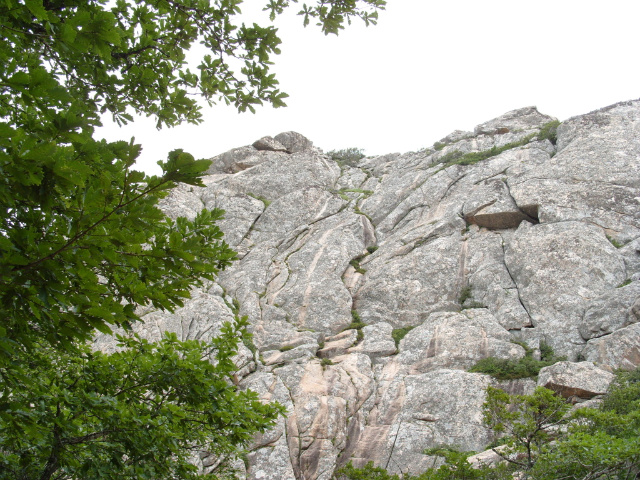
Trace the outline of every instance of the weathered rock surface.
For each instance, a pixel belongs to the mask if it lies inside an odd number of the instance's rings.
[[[538,378],[538,385],[555,391],[566,398],[576,397],[580,399],[590,399],[598,395],[603,395],[607,392],[607,388],[615,376],[611,373],[599,368],[591,362],[581,362],[577,363],[562,361],[551,366],[541,369]]]
[[[158,338],[163,330],[177,331],[184,338],[210,338],[232,314],[233,301],[250,320],[256,354],[244,347],[237,359],[242,387],[254,389],[266,400],[278,400],[290,412],[273,431],[255,439],[248,457],[247,479],[329,480],[335,468],[351,460],[358,466],[371,460],[393,472],[419,472],[434,462],[423,450],[446,443],[480,452],[490,440],[482,424],[481,406],[489,383],[516,393],[531,393],[535,381],[498,382],[485,375],[465,371],[484,357],[518,358],[525,350],[511,340],[523,341],[536,350],[542,341],[569,359],[542,371],[539,382],[562,393],[586,398],[603,393],[613,368],[633,368],[640,364],[640,101],[630,101],[567,120],[559,126],[556,139],[537,138],[542,127],[553,119],[528,106],[482,124],[472,132],[453,132],[434,150],[364,158],[355,166],[339,166],[299,134],[290,131],[216,156],[203,189],[180,186],[163,203],[168,214],[193,216],[202,208],[223,208],[228,213],[220,225],[241,258],[219,276],[216,285],[198,292],[174,315],[151,311],[137,328],[148,338]],[[507,150],[474,164],[446,163],[469,153],[490,151]],[[397,348],[392,335],[412,326]],[[99,348],[110,349],[109,338],[100,337]],[[350,324],[358,318],[367,326]]]

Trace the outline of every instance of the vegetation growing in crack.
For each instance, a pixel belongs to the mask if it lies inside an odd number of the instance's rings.
[[[372,219],[369,215],[364,212],[360,210],[359,205],[355,205],[354,208],[354,213],[365,216],[370,222],[373,226],[374,223]]]
[[[247,195],[260,201],[264,204],[264,208],[266,209],[272,202],[264,197],[256,194],[251,193],[247,193]]]
[[[358,188],[344,188],[340,190],[340,192],[349,193],[349,192],[354,193],[358,193],[362,194],[366,197],[365,198],[375,193],[371,190],[362,189]]]
[[[542,126],[536,138],[541,141],[544,140],[548,140],[555,146],[557,142],[557,129],[560,123],[557,119],[553,121],[549,122]]]
[[[279,349],[280,352],[284,352],[292,350],[295,347],[291,345],[286,345],[288,346],[284,346]]]
[[[360,265],[360,261],[371,254],[375,252],[378,248],[377,246],[371,246],[366,248],[366,252],[350,260],[349,264],[354,268],[357,273],[364,275],[367,270]]]
[[[352,266],[353,266],[356,272],[364,275],[366,273],[366,269],[365,269],[360,266],[359,259],[353,259],[348,263]]]
[[[472,294],[472,285],[466,285],[466,286],[462,288],[459,295],[458,302],[461,306],[465,303],[467,299],[471,298]]]
[[[618,249],[623,247],[624,245],[625,244],[618,241],[614,238],[608,235],[606,235],[606,236],[609,241],[614,247]]]
[[[366,325],[361,319],[357,310],[353,309],[351,311],[352,321],[347,327],[342,330],[344,331],[352,329],[357,330],[357,342],[360,342],[364,337],[362,330]]]
[[[473,373],[483,373],[488,374],[499,380],[511,380],[521,378],[536,378],[540,370],[545,367],[552,365],[560,361],[566,360],[566,357],[562,357],[556,356],[552,348],[544,342],[540,342],[540,360],[536,360],[533,356],[533,349],[524,343],[518,342],[513,342],[525,348],[525,355],[517,360],[492,357],[483,358],[468,370]]]
[[[472,300],[473,298],[473,292],[472,294],[473,287],[470,283],[461,289],[458,299],[458,303],[460,304],[461,310],[476,308],[486,308],[486,305]]]
[[[406,326],[408,327],[404,327],[393,329],[392,332],[392,337],[395,343],[396,348],[400,347],[399,346],[400,341],[405,337],[408,332],[415,328],[415,326]]]
[[[466,154],[458,150],[455,150],[446,154],[439,159],[437,163],[443,165],[439,170],[439,171],[453,165],[472,165],[487,159],[498,155],[508,150],[526,145],[534,138],[536,137],[536,134],[532,134],[525,137],[521,140],[517,142],[511,142],[500,147],[494,146],[490,149],[484,151],[467,153]]]
[[[324,359],[321,359],[320,363],[324,370],[325,367],[326,369],[326,366],[334,365],[334,363],[331,359],[327,358],[322,358]]]
[[[632,280],[631,278],[627,278],[626,280],[616,287],[617,288],[622,288],[630,284],[631,284]]]
[[[363,195],[358,198],[363,199],[370,197],[374,192],[371,190],[356,188],[342,188],[342,189],[331,192],[336,194],[345,201],[349,201],[354,200],[346,193],[355,193]]]

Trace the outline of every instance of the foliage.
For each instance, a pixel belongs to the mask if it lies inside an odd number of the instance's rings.
[[[523,396],[513,396],[489,390],[485,407],[485,421],[495,430],[503,433],[508,449],[501,452],[517,470],[526,474],[525,478],[544,480],[571,479],[635,479],[640,473],[640,392],[638,388],[640,368],[630,372],[618,372],[600,408],[582,408],[569,415],[565,413],[568,408],[561,397],[554,397],[550,391],[539,387],[533,395]],[[514,412],[522,412],[519,418],[514,418]],[[496,428],[503,424],[506,428]]]
[[[557,357],[551,348],[542,341],[540,345],[541,356],[541,360],[536,360],[533,356],[533,350],[521,344],[525,349],[525,355],[517,360],[492,357],[487,357],[478,361],[474,366],[469,369],[469,372],[488,374],[499,380],[509,380],[521,378],[536,377],[541,369],[554,364],[565,359],[565,357]]]
[[[531,469],[553,433],[554,428],[566,422],[565,416],[571,406],[564,398],[557,396],[550,390],[538,386],[532,395],[510,395],[500,389],[489,386],[487,390],[487,397],[483,407],[483,415],[485,424],[496,434],[506,435],[506,449],[499,452],[505,460],[526,470]]]
[[[335,472],[335,476],[336,480],[400,480],[399,475],[391,475],[384,469],[380,467],[374,467],[373,462],[369,462],[362,468],[355,468],[351,462],[349,463]]]
[[[320,363],[322,367],[329,366],[334,364],[332,360],[329,358],[322,358]]]
[[[356,272],[362,274],[363,276],[366,272],[366,269],[362,268],[360,264],[359,259],[355,258],[357,259],[352,259],[349,263],[355,270]]]
[[[400,341],[405,337],[408,332],[412,330],[416,326],[406,326],[408,327],[397,328],[392,330],[392,337],[395,343],[396,347],[397,348],[398,348]]]
[[[93,479],[138,478],[200,478],[189,458],[202,449],[222,459],[240,452],[256,432],[261,432],[273,425],[283,407],[260,402],[253,391],[240,391],[230,380],[236,368],[232,361],[247,320],[239,320],[233,325],[226,323],[220,336],[207,343],[193,340],[179,341],[175,334],[167,334],[163,340],[153,344],[136,336],[118,337],[120,350],[110,354],[92,351],[88,346],[82,346],[73,354],[37,344],[24,358],[26,366],[23,372],[30,381],[9,377],[11,396],[3,398],[0,413],[0,479],[54,478],[61,479],[89,478]]]
[[[506,473],[507,469],[503,467],[493,468],[486,466],[473,467],[466,459],[474,452],[461,452],[451,448],[441,447],[425,451],[424,454],[439,456],[444,459],[444,464],[438,467],[433,467],[418,475],[403,474],[401,478],[398,474],[390,474],[384,468],[376,467],[370,462],[361,468],[355,468],[351,462],[335,472],[336,480],[460,480],[495,480],[500,479],[511,480],[511,476]]]
[[[269,68],[272,56],[280,52],[276,28],[234,24],[242,2],[238,0],[197,1],[187,0],[92,2],[47,2],[33,0],[21,3],[7,1],[0,3],[0,167],[5,180],[0,187],[2,208],[0,282],[3,316],[12,320],[0,332],[2,352],[6,355],[12,345],[28,345],[32,336],[55,344],[71,338],[87,339],[95,328],[107,331],[112,324],[126,324],[137,319],[133,307],[155,296],[154,307],[172,310],[188,295],[188,286],[214,274],[234,257],[209,226],[221,213],[205,213],[195,222],[170,223],[154,206],[177,181],[197,185],[208,164],[179,150],[170,154],[162,176],[149,178],[131,169],[141,149],[132,142],[107,143],[93,139],[94,127],[100,125],[99,114],[108,113],[121,125],[132,120],[131,112],[155,117],[159,126],[173,126],[183,121],[199,123],[201,116],[197,95],[210,103],[221,100],[243,111],[265,102],[282,107],[285,98]],[[374,24],[384,0],[318,2],[302,8],[305,22],[316,18],[325,33],[336,33],[355,17]],[[202,43],[211,51],[200,62],[197,74],[188,69],[184,52],[195,43]],[[274,19],[290,2],[273,0],[266,7]],[[140,248],[152,244],[151,253]]]
[[[614,380],[610,385],[607,394],[603,400],[601,407],[602,411],[610,411],[622,415],[629,414],[634,411],[640,410],[640,367],[630,371],[618,371]]]
[[[557,129],[560,124],[560,122],[556,120],[547,123],[541,127],[540,131],[537,136],[537,140],[549,140],[554,146],[557,142]]]
[[[280,411],[277,406],[259,404],[253,394],[238,392],[230,383],[231,363],[240,336],[247,342],[242,318],[211,345],[178,342],[173,336],[155,345],[135,338],[121,338],[123,350],[110,356],[92,352],[86,344],[97,331],[109,333],[114,326],[129,330],[142,305],[169,311],[181,306],[192,288],[212,279],[236,257],[215,225],[223,212],[205,209],[192,220],[167,218],[157,206],[178,182],[199,186],[210,161],[197,159],[179,149],[169,153],[159,176],[148,177],[132,168],[142,148],[133,141],[107,142],[93,137],[101,115],[108,114],[121,126],[133,120],[133,113],[155,117],[158,128],[202,120],[199,97],[211,104],[220,100],[244,112],[264,103],[283,107],[285,97],[270,69],[272,56],[279,53],[280,40],[274,27],[238,24],[241,0],[76,1],[0,1],[0,234],[0,437],[4,478],[94,478],[188,478],[194,474],[185,457],[201,447],[223,456],[235,452],[252,434],[266,428]],[[385,0],[329,0],[302,5],[303,22],[317,21],[325,34],[336,33],[355,17],[374,24]],[[185,51],[199,42],[209,50],[194,73],[187,66]],[[269,0],[265,7],[273,19],[291,4],[289,0]],[[209,348],[215,349],[214,363],[196,360]]]
[[[344,149],[337,150],[333,150],[326,152],[329,157],[341,165],[347,165],[352,167],[356,166],[359,161],[360,160],[365,157],[364,150],[362,149],[352,147]]]
[[[458,302],[461,306],[462,305],[466,302],[465,301],[472,297],[472,286],[470,285],[466,285],[466,286],[462,288],[459,295]]]

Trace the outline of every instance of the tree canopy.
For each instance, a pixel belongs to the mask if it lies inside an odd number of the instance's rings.
[[[196,474],[185,452],[205,450],[221,457],[237,454],[253,434],[268,428],[282,411],[279,406],[259,403],[254,393],[240,391],[231,381],[239,338],[248,338],[244,318],[225,326],[219,338],[207,343],[169,337],[152,344],[129,334],[119,339],[121,351],[108,355],[92,351],[87,342],[99,331],[109,333],[115,326],[128,330],[139,318],[138,307],[148,305],[169,312],[182,305],[192,289],[212,279],[236,258],[215,223],[224,212],[204,209],[193,219],[167,217],[157,205],[178,182],[199,186],[209,163],[180,150],[169,151],[160,176],[148,176],[134,168],[142,147],[132,139],[109,143],[96,137],[95,130],[105,113],[124,126],[137,114],[154,117],[159,128],[201,122],[202,99],[210,105],[222,101],[244,111],[265,103],[281,108],[286,97],[269,67],[281,41],[274,25],[244,25],[239,18],[242,0],[70,0],[0,0],[0,315],[0,452],[0,478],[40,479],[113,478],[186,478]],[[317,22],[325,34],[336,33],[355,18],[374,24],[385,0],[320,0],[299,6],[303,24]],[[197,42],[209,49],[194,72],[187,67],[186,51]],[[272,20],[298,0],[267,0],[264,5]]]
[[[159,127],[175,125],[183,121],[199,123],[201,116],[200,96],[210,103],[221,100],[243,111],[264,102],[280,107],[285,97],[269,67],[280,43],[275,26],[236,24],[242,0],[214,0],[92,1],[4,0],[0,3],[0,140],[0,201],[3,207],[0,213],[0,307],[7,322],[0,330],[0,352],[29,343],[33,336],[53,344],[76,338],[86,339],[94,331],[137,320],[134,306],[150,303],[169,310],[180,306],[190,287],[211,278],[234,258],[213,223],[222,213],[204,211],[194,222],[170,221],[157,208],[157,203],[177,181],[201,186],[200,177],[209,164],[181,151],[170,152],[160,177],[148,177],[132,169],[141,148],[132,141],[107,143],[94,138],[94,128],[100,124],[99,115],[108,111],[118,123],[127,124],[133,112],[155,117]],[[336,33],[355,16],[374,24],[384,0],[338,0],[302,6],[304,21],[316,19],[325,33]],[[194,74],[186,65],[185,51],[198,41],[210,49]],[[274,18],[294,1],[270,0],[265,6]]]

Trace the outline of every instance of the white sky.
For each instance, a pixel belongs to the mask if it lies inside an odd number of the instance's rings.
[[[368,155],[416,150],[429,146],[455,129],[472,130],[475,125],[514,109],[531,105],[561,120],[618,102],[640,97],[640,2],[634,0],[589,1],[559,0],[514,1],[510,0],[388,0],[387,10],[380,13],[379,25],[366,28],[358,21],[338,36],[325,37],[315,26],[304,27],[294,4],[291,14],[276,20],[283,43],[273,69],[283,91],[288,92],[287,108],[257,107],[257,114],[241,113],[221,104],[204,110],[204,123],[156,131],[153,120],[142,118],[123,128],[107,126],[98,133],[110,140],[134,138],[144,146],[138,167],[150,173],[160,173],[155,163],[173,149],[182,148],[198,158],[208,158],[235,147],[251,144],[260,137],[291,130],[300,132],[326,151],[346,147],[363,148]],[[245,0],[244,10],[263,6],[267,0]]]

